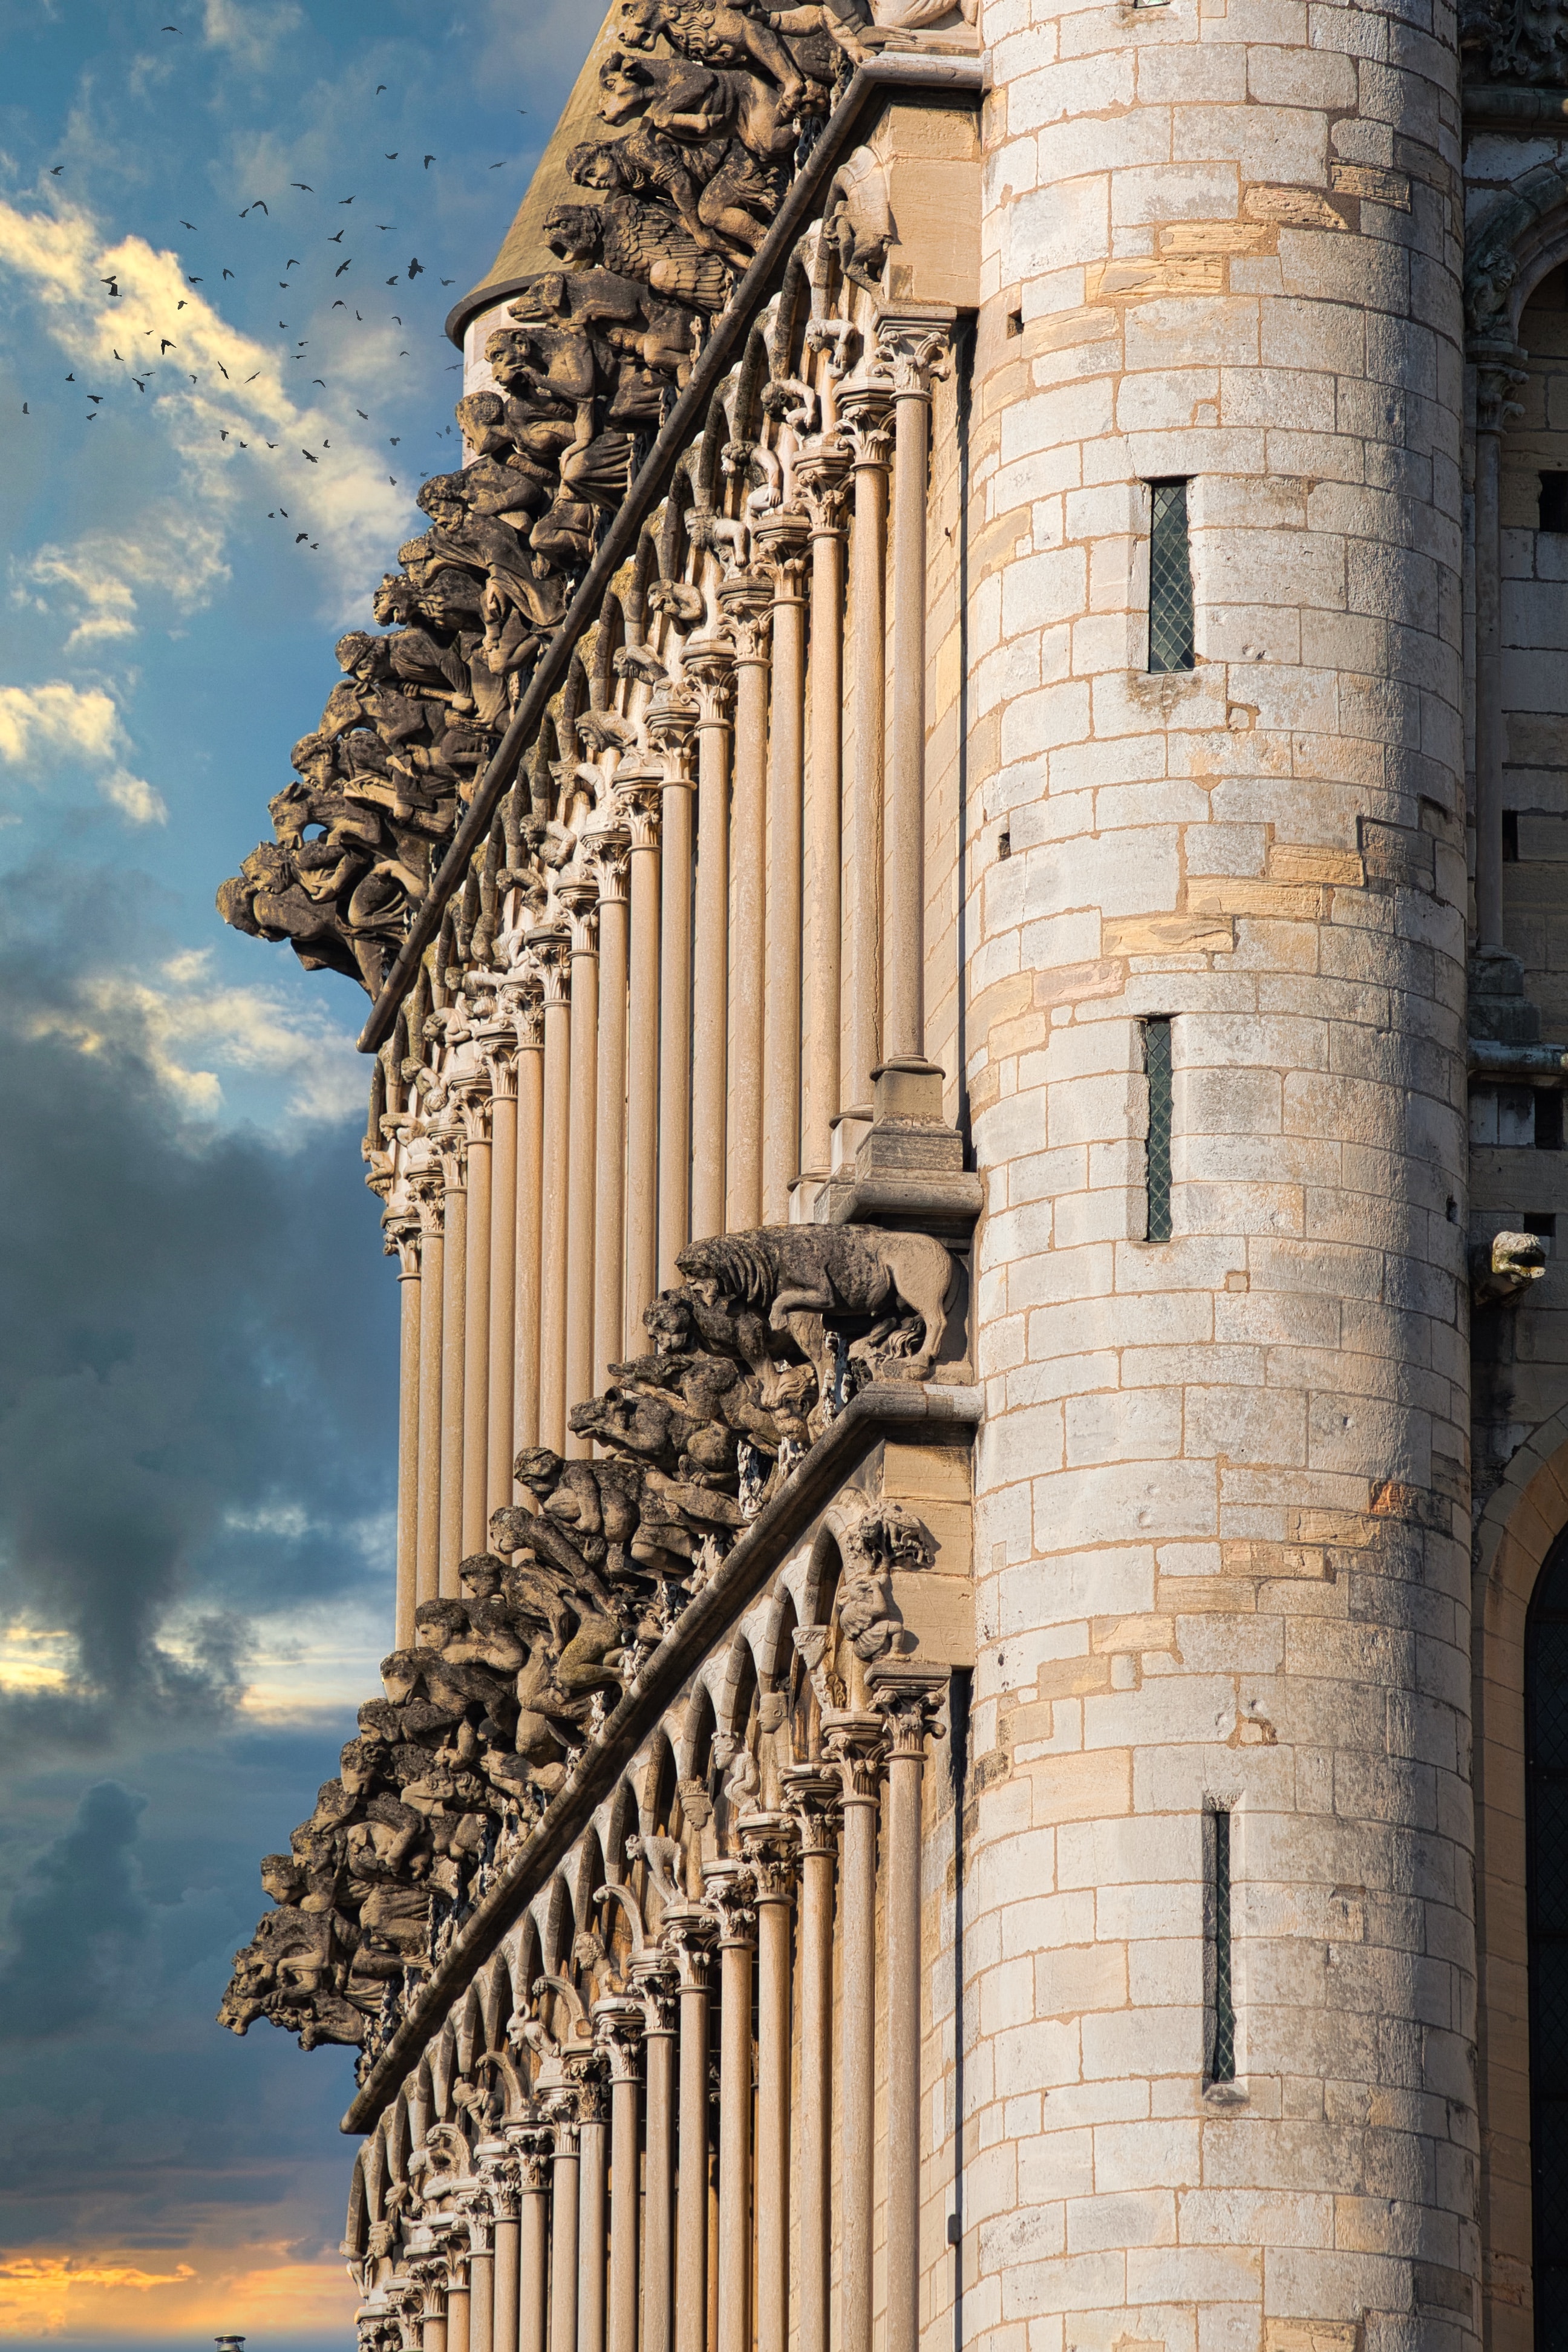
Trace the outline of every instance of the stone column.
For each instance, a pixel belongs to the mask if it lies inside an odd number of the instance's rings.
[[[705,1894],[719,1921],[720,1985],[720,2067],[717,2248],[717,2352],[747,2352],[751,2343],[752,2142],[752,1979],[756,1922],[752,1875],[742,1864],[726,1860],[704,1869]]]
[[[895,422],[892,514],[893,688],[887,785],[887,887],[883,965],[883,1063],[917,1074],[927,1073],[924,1031],[925,895],[924,884],[927,544],[931,385],[933,373],[942,372],[955,313],[942,305],[916,305],[899,309],[883,308],[877,329],[878,358],[889,370]]]
[[[609,1384],[609,1364],[622,1355],[624,1334],[629,925],[628,866],[629,832],[623,823],[592,835],[599,892],[598,909],[600,971],[597,1126],[594,1261],[595,1286],[592,1393],[600,1393]]]
[[[606,2233],[607,2230],[608,2133],[604,2086],[596,2078],[584,2079],[578,2093],[579,2126],[579,2209],[576,2352],[605,2352]]]
[[[708,2047],[709,2041],[710,1951],[717,1924],[708,1909],[699,1904],[667,1907],[661,1937],[677,1966],[679,2005],[679,2173],[677,2211],[674,2352],[707,2352],[709,2158]]]
[[[888,1727],[887,1771],[889,1790],[884,1910],[887,1959],[887,2069],[885,2242],[887,2253],[886,2352],[918,2352],[920,2330],[920,2183],[921,2077],[921,1785],[927,1740],[935,1727],[936,1701],[946,1677],[912,1663],[893,1658],[870,1666],[866,1676],[874,1703]]]
[[[756,517],[752,536],[773,581],[773,656],[767,812],[765,935],[766,982],[763,1003],[763,1222],[786,1223],[800,1160],[805,670],[805,551],[810,533],[806,516],[798,509],[778,509]]]
[[[416,1557],[416,1601],[437,1598],[440,1526],[442,1327],[445,1284],[440,1162],[427,1139],[419,1144],[409,1181],[420,1223],[421,1290],[417,1515]]]
[[[447,2352],[447,2268],[445,2259],[426,2258],[411,2264],[411,2273],[420,2288],[420,2352]]]
[[[804,494],[810,520],[810,662],[811,693],[810,789],[810,903],[805,926],[807,946],[805,1108],[801,1153],[803,1171],[821,1181],[829,1174],[833,1122],[840,1106],[842,873],[841,780],[843,720],[844,552],[845,479],[852,462],[849,447],[837,436],[823,435],[805,446],[795,460],[795,478]]]
[[[411,1202],[408,1213],[385,1217],[386,1254],[396,1254],[399,1267],[400,1317],[396,1585],[395,1647],[413,1647],[415,1637],[414,1612],[419,1595],[417,1581],[419,1458],[421,1281],[419,1217]]]
[[[786,2352],[790,2333],[790,2205],[792,2059],[791,1934],[797,1838],[794,1826],[785,1815],[758,1812],[742,1816],[738,1828],[749,1872],[756,1914],[758,1955],[756,2143],[752,2168],[755,2255],[752,2301],[756,2352]],[[805,2076],[803,2050],[801,2085],[803,2160],[811,2144],[804,2107],[823,2087]],[[803,2221],[812,2211],[812,2200],[803,2202]]]
[[[514,1017],[519,1048],[517,1065],[518,1116],[518,1173],[516,1208],[513,1413],[513,1452],[539,1443],[539,1379],[540,1375],[544,1137],[544,1024],[542,995],[520,995]],[[510,1487],[511,1500],[519,1499],[518,1489]]]
[[[679,697],[670,688],[658,688],[647,713],[649,735],[662,761],[662,885],[660,938],[658,1080],[658,1278],[661,1288],[679,1280],[676,1257],[689,1237],[693,840],[691,762],[697,708],[689,688]]]
[[[596,1217],[599,985],[597,875],[590,868],[560,886],[571,919],[571,1005],[572,1009],[564,1380],[564,1412],[594,1394],[595,1240]],[[592,1454],[592,1443],[568,1431],[561,1450],[572,1459]]]
[[[489,1025],[482,1045],[490,1085],[491,1183],[489,1310],[487,1358],[487,1424],[484,1517],[512,1500],[516,1369],[517,1248],[519,1213],[517,1036],[510,1019]]]
[[[518,2352],[547,2352],[547,2325],[549,2313],[551,2140],[548,2131],[533,2126],[508,2133],[517,2149],[520,2172]]]
[[[492,2214],[488,2200],[481,2200],[469,2209],[468,2223],[470,2235],[468,2334],[469,2352],[494,2352],[495,2339],[494,2313],[494,2257],[492,2233]]]
[[[797,1827],[801,1888],[797,1963],[800,1984],[800,2030],[798,2115],[799,2352],[829,2352],[832,2223],[834,1887],[839,1782],[818,1763],[787,1768],[783,1777],[786,1799]]]
[[[645,2126],[646,2158],[641,2288],[641,2352],[671,2352],[674,2343],[675,2275],[675,2163],[677,2105],[677,2048],[679,2001],[668,1960],[663,1953],[652,1955],[632,1972],[644,2011],[646,2102]]]
[[[489,1073],[480,1066],[462,1089],[461,1108],[467,1148],[467,1230],[462,1410],[462,1457],[459,1559],[484,1550],[486,1543],[489,1433],[488,1381],[491,1279],[492,1171]]]
[[[641,1317],[658,1290],[658,1242],[659,1074],[660,860],[659,793],[651,778],[623,768],[619,779],[629,833],[630,982],[626,1151],[627,1224],[624,1346],[628,1358],[640,1352],[646,1340]]]
[[[564,1454],[565,1439],[572,1057],[572,1016],[568,949],[563,938],[542,940],[539,951],[544,987],[543,1015],[542,1164],[540,1264],[539,1443]]]
[[[632,1999],[613,1997],[596,2002],[592,2012],[596,2042],[609,2072],[611,2114],[607,2332],[608,2352],[637,2352],[638,2268],[638,2225],[642,2200],[639,2153],[639,2072],[644,2021],[641,2004]]]
[[[467,1139],[458,1118],[451,1118],[433,1138],[441,1158],[443,1210],[443,1297],[441,1328],[440,1417],[440,1489],[437,1590],[441,1598],[459,1598],[458,1566],[463,1551],[464,1384],[467,1353],[466,1317],[468,1269]]]
[[[519,2345],[520,2310],[520,2260],[519,2224],[521,2181],[517,2160],[501,2152],[504,2143],[493,2143],[494,2152],[487,2157],[483,2144],[475,2156],[484,2159],[481,2166],[492,2210],[493,2279],[492,2296],[492,2352],[515,2352]]]
[[[577,2352],[579,2236],[579,2147],[575,2094],[562,2095],[553,2104],[552,2126],[550,2286],[548,2352]]]
[[[466,2221],[447,2238],[446,2254],[447,2275],[446,2352],[470,2352],[470,2243]]]
[[[720,597],[733,631],[735,652],[735,748],[731,838],[731,1000],[729,1020],[730,1068],[728,1107],[727,1227],[733,1232],[755,1229],[763,1218],[763,1013],[766,982],[765,893],[769,681],[772,590],[765,574],[743,571],[731,573],[721,586]]]
[[[842,1831],[840,1877],[840,2020],[837,2076],[841,2106],[839,2277],[840,2286],[839,2352],[871,2352],[874,2243],[877,1842],[880,1800],[881,1724],[868,1712],[824,1716],[829,1752],[839,1771]]]
[[[841,386],[837,403],[852,457],[854,509],[851,550],[851,643],[854,654],[854,761],[851,794],[853,983],[850,1010],[849,1066],[843,1077],[844,1116],[869,1124],[872,1114],[871,1073],[881,1062],[883,832],[886,664],[885,572],[891,398],[888,384],[874,376]]]
[[[726,638],[689,641],[685,666],[697,681],[698,809],[692,1037],[692,1184],[690,1219],[692,1238],[706,1239],[724,1231],[729,1102],[728,1044],[730,891],[730,722],[734,671],[733,649]]]

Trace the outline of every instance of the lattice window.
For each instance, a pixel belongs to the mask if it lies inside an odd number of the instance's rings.
[[[1232,1933],[1231,1814],[1218,1809],[1207,1816],[1209,1874],[1208,1902],[1212,1958],[1212,2027],[1206,2074],[1210,2084],[1233,2083],[1236,2078],[1236,2020],[1234,2001]]]
[[[1142,1022],[1144,1061],[1148,1089],[1148,1117],[1146,1144],[1146,1206],[1145,1238],[1152,1243],[1168,1242],[1172,1237],[1172,1161],[1173,1090],[1172,1028],[1170,1017],[1155,1016]]]
[[[1194,667],[1194,604],[1190,553],[1186,479],[1152,481],[1150,555],[1150,624],[1148,668],[1152,672],[1188,672]]]

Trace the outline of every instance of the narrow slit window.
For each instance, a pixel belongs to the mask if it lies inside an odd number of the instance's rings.
[[[1568,472],[1552,471],[1540,474],[1539,529],[1543,532],[1558,534],[1568,533]]]
[[[1231,1818],[1229,1811],[1215,1810],[1207,1815],[1209,1874],[1208,1900],[1210,1954],[1212,1976],[1211,2031],[1206,2079],[1212,2084],[1229,2084],[1236,2080],[1236,2022],[1234,2000],[1232,1932]]]
[[[1149,671],[1154,673],[1191,671],[1194,667],[1194,604],[1189,535],[1187,479],[1168,479],[1151,482],[1151,499]]]
[[[1165,1243],[1172,1238],[1172,1146],[1173,1104],[1172,1022],[1168,1016],[1154,1016],[1142,1022],[1144,1063],[1148,1092],[1145,1186],[1146,1198],[1145,1239],[1152,1243]]]

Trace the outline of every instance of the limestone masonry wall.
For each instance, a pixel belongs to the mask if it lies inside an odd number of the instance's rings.
[[[984,1423],[977,1464],[978,1643],[966,1945],[965,2334],[995,2352],[1453,2346],[1471,2340],[1477,2269],[1468,1700],[1459,290],[1457,61],[1450,14],[1279,0],[1101,8],[986,0],[991,69],[972,440],[968,1083],[987,1208],[975,1249]],[[1148,482],[1189,478],[1197,663],[1190,674],[1147,674]],[[1144,1234],[1141,1017],[1173,1023],[1173,1240]],[[1204,1815],[1231,1813],[1237,2078],[1205,2084],[1214,1978]]]

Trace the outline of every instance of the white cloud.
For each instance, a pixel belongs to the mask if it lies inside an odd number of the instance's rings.
[[[101,687],[81,688],[57,679],[31,687],[0,687],[0,761],[29,772],[32,782],[42,782],[44,772],[73,757],[107,768],[95,781],[99,794],[134,824],[163,824],[168,817],[167,804],[153,786],[124,766],[121,757],[127,743],[117,707],[109,693]]]
[[[280,40],[302,28],[304,20],[300,7],[288,0],[205,0],[204,35],[207,46],[229,50],[240,63],[254,68],[268,63]]]
[[[204,1124],[216,1119],[225,1108],[223,1074],[269,1079],[285,1087],[284,1112],[298,1130],[363,1115],[369,1072],[347,1032],[334,1027],[316,1007],[291,1003],[282,991],[263,985],[236,988],[210,977],[210,950],[191,950],[169,960],[154,981],[133,981],[121,973],[89,975],[79,981],[71,1005],[36,1012],[28,1024],[35,1035],[62,1036],[84,1054],[103,1055],[130,1051],[144,1062],[184,1115]],[[286,1143],[290,1139],[286,1127],[274,1139]]]
[[[122,768],[116,768],[108,775],[100,779],[98,788],[102,798],[121,811],[131,823],[140,825],[166,823],[169,814],[166,802],[151,784]]]
[[[44,329],[89,390],[125,387],[136,368],[146,384],[144,423],[155,426],[179,478],[132,530],[91,534],[73,547],[44,549],[21,572],[37,587],[64,590],[79,608],[76,643],[126,637],[135,628],[138,593],[154,585],[187,609],[226,574],[223,548],[228,520],[241,501],[279,500],[321,550],[317,585],[324,613],[337,618],[384,570],[386,549],[409,530],[409,487],[395,488],[357,414],[396,361],[396,328],[370,325],[349,350],[330,351],[331,322],[311,321],[314,367],[333,387],[321,404],[294,393],[304,367],[227,323],[187,278],[180,255],[132,235],[111,242],[88,210],[63,198],[51,182],[36,209],[0,200],[0,261],[39,306]]]
[[[112,759],[121,745],[120,715],[110,696],[100,688],[80,689],[62,680],[30,687],[0,687],[0,760],[13,765],[36,764],[47,755],[73,752],[94,761]]]

